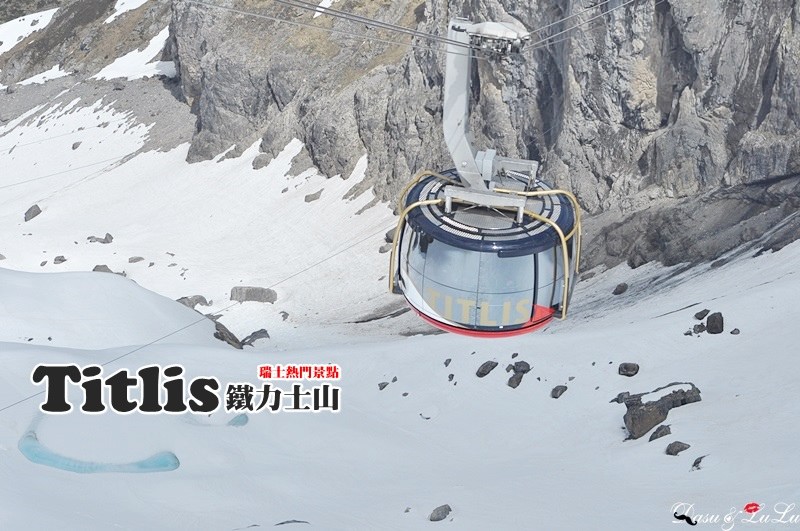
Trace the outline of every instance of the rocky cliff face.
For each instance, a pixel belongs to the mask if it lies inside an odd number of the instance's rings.
[[[493,146],[506,155],[542,158],[545,178],[576,191],[585,210],[603,216],[587,254],[590,265],[628,260],[633,266],[654,258],[670,263],[712,258],[776,225],[797,207],[797,180],[800,173],[800,36],[797,31],[798,9],[795,0],[741,1],[656,0],[636,2],[597,18],[623,1],[610,1],[561,23],[557,21],[585,9],[572,0],[541,3],[493,0],[398,2],[341,2],[337,8],[443,35],[449,18],[461,14],[476,20],[515,18],[531,29],[547,27],[522,54],[499,65],[478,60],[480,98],[475,101],[473,125],[477,146]],[[305,141],[310,162],[326,173],[347,175],[364,152],[369,155],[369,182],[388,200],[417,169],[449,166],[440,131],[443,50],[423,41],[411,48],[243,15],[178,0],[174,1],[172,29],[184,92],[199,117],[191,158],[210,158],[236,143],[238,151],[260,136],[263,151],[273,154],[295,136]],[[406,42],[401,36],[373,31],[324,16],[315,22],[328,29]],[[263,13],[305,24],[312,23],[311,13],[280,7]],[[729,239],[715,234],[750,218],[752,230],[735,229]],[[257,4],[242,1],[224,4],[258,12]],[[686,256],[686,239],[697,242],[697,251]],[[574,24],[598,17],[568,34],[560,34]],[[667,250],[678,235],[684,244]],[[703,217],[714,204],[714,221]],[[537,42],[553,35],[552,44]]]
[[[541,159],[544,178],[576,193],[584,209],[590,213],[585,266],[659,260],[668,264],[713,259],[745,241],[776,248],[800,236],[793,216],[800,203],[800,39],[797,0],[608,0],[588,8],[573,0],[524,1],[510,0],[341,0],[334,8],[444,36],[449,18],[463,15],[475,20],[518,20],[534,32],[532,42],[522,53],[497,63],[477,60],[472,125],[476,148],[494,147],[503,155]],[[227,156],[235,156],[257,140],[268,159],[295,137],[303,140],[308,151],[295,160],[297,172],[313,164],[326,174],[347,176],[365,153],[369,158],[368,178],[352,194],[372,185],[381,199],[390,200],[417,170],[451,166],[440,129],[444,49],[429,42],[283,6],[250,0],[213,0],[214,7],[190,0],[153,0],[110,24],[100,24],[113,8],[113,0],[80,0],[65,2],[50,27],[2,58],[0,82],[8,84],[59,63],[63,70],[89,75],[120,55],[149,40],[169,21],[171,36],[164,58],[174,58],[180,69],[180,91],[197,118],[189,160],[210,159],[234,146]]]

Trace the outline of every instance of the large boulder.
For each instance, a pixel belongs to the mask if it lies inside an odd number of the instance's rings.
[[[430,515],[429,518],[430,521],[440,521],[445,519],[452,511],[451,507],[447,504],[438,507],[433,510]]]
[[[26,211],[24,215],[24,221],[27,222],[31,220],[37,216],[42,212],[39,206],[35,204]]]
[[[237,286],[232,288],[230,298],[231,300],[239,302],[251,302],[274,303],[277,299],[277,293],[273,290],[268,288],[249,286]]]
[[[724,323],[722,314],[719,312],[714,312],[709,315],[707,319],[706,329],[707,333],[712,334],[719,334],[723,332],[724,328]]]
[[[651,392],[632,395],[628,393],[622,393],[611,402],[624,403],[627,409],[623,419],[631,439],[638,439],[647,433],[653,428],[666,420],[668,413],[671,409],[687,404],[701,401],[700,390],[692,383],[676,383],[666,385]],[[692,387],[688,390],[680,389],[671,392],[654,401],[642,402],[642,397],[647,394],[655,393],[676,385],[688,385]]]

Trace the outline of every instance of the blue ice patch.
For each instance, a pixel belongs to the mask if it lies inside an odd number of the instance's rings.
[[[159,452],[145,459],[129,463],[113,464],[79,460],[59,455],[41,444],[34,430],[30,430],[19,440],[18,449],[31,462],[54,468],[76,473],[139,473],[162,472],[175,470],[179,467],[180,463],[176,455],[171,452]]]
[[[229,426],[240,427],[246,425],[248,422],[248,416],[244,413],[237,415],[233,418],[226,424]]]

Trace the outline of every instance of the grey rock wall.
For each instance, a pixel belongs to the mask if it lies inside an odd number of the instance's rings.
[[[534,32],[531,44],[521,53],[498,62],[476,61],[471,126],[477,148],[495,147],[503,155],[541,159],[544,179],[575,192],[588,216],[586,266],[626,262],[635,266],[653,259],[671,263],[712,259],[744,242],[754,241],[780,225],[766,247],[776,248],[799,237],[797,220],[788,220],[800,203],[800,95],[800,41],[797,0],[640,0],[609,13],[626,0],[613,0],[593,6],[573,0],[341,0],[334,8],[444,36],[449,18],[466,15],[475,20],[517,20]],[[444,50],[432,43],[324,16],[315,19],[306,11],[250,0],[214,0],[218,5],[287,20],[292,24],[194,4],[186,0],[154,0],[108,24],[101,24],[113,8],[113,0],[65,0],[52,23],[0,58],[0,83],[10,84],[57,65],[87,77],[126,52],[141,47],[169,22],[171,36],[162,58],[176,60],[180,74],[178,91],[197,118],[188,160],[207,160],[235,146],[227,156],[235,156],[257,141],[266,160],[277,154],[293,138],[301,139],[307,148],[291,171],[298,172],[313,164],[327,175],[348,177],[363,154],[369,157],[367,179],[350,191],[354,195],[372,186],[381,200],[392,200],[416,170],[451,166],[441,131]]]
[[[754,204],[729,221],[732,225],[780,204],[749,192],[722,201],[714,191],[790,178],[800,171],[800,103],[797,86],[800,79],[800,36],[797,32],[798,11],[795,0],[701,0],[640,1],[597,19],[598,14],[623,3],[615,0],[589,11],[573,0],[531,1],[495,0],[396,2],[340,2],[336,8],[443,35],[450,16],[467,15],[476,20],[518,20],[531,29],[546,27],[523,53],[497,64],[478,60],[472,125],[477,147],[492,146],[505,155],[541,158],[546,179],[575,191],[584,209],[593,214],[615,212],[589,247],[588,265],[628,261],[634,266],[649,260],[682,261],[686,254],[669,251],[669,212],[702,212],[710,203],[725,211],[700,224],[726,227],[726,210]],[[235,143],[238,153],[260,136],[262,151],[274,156],[293,136],[305,141],[312,163],[327,175],[348,175],[363,153],[369,156],[368,181],[358,189],[373,185],[381,199],[390,200],[417,169],[448,167],[449,161],[440,130],[443,54],[429,43],[416,41],[420,48],[407,48],[213,10],[174,0],[172,28],[184,91],[199,117],[190,160],[209,159]],[[322,16],[314,22],[333,30],[368,33],[365,28]],[[708,251],[688,256],[688,260],[710,259],[740,242],[739,234]],[[312,24],[310,13],[278,7],[272,15]],[[703,239],[694,224],[683,223],[681,238]],[[782,219],[776,212],[753,235]],[[370,33],[385,39],[402,41],[404,37],[389,33]],[[561,31],[595,17],[586,25],[565,35]],[[796,190],[782,192],[781,200],[795,201]],[[227,2],[243,9],[258,10],[248,2]],[[540,41],[552,35],[552,45]]]

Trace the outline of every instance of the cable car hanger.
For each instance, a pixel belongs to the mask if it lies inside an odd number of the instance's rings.
[[[538,177],[539,161],[502,157],[493,149],[474,151],[469,132],[471,70],[473,54],[478,51],[492,59],[518,52],[532,35],[519,23],[475,22],[463,19],[450,20],[447,41],[448,52],[468,49],[468,53],[446,53],[442,131],[455,168],[441,172],[420,171],[403,190],[398,201],[400,216],[394,235],[390,263],[389,287],[391,292],[403,294],[413,310],[430,324],[450,332],[483,337],[500,337],[525,333],[541,328],[554,318],[565,319],[578,270],[581,234],[579,205],[574,195],[568,191],[553,189]]]

